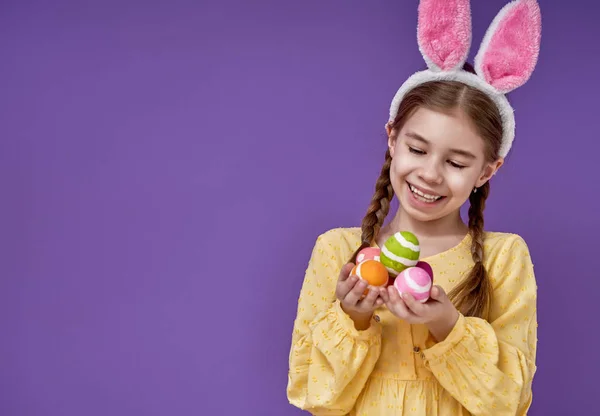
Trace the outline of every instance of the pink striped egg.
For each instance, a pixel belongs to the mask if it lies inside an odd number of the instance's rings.
[[[433,280],[433,271],[432,267],[428,263],[423,261],[420,261],[414,266],[425,270]]]
[[[422,303],[426,302],[429,298],[432,286],[432,278],[423,268],[414,266],[407,268],[397,276],[394,282],[394,286],[398,291],[401,297],[405,293],[409,293],[418,301]]]
[[[356,258],[356,264],[358,264],[366,260],[373,260],[380,261],[380,249],[376,247],[366,247],[359,252]]]

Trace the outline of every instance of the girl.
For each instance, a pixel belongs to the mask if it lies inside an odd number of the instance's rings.
[[[490,187],[489,181],[503,163],[514,138],[513,112],[504,94],[526,83],[537,61],[541,28],[539,8],[534,0],[515,0],[502,9],[488,30],[473,67],[465,63],[470,41],[470,12],[468,0],[420,0],[418,42],[429,69],[412,75],[394,96],[387,125],[388,148],[375,193],[360,228],[338,228],[323,233],[316,241],[300,294],[289,359],[288,396],[290,403],[315,415],[465,415],[470,414],[525,415],[531,405],[537,341],[536,283],[527,244],[516,234],[484,231],[483,211]],[[387,238],[401,229],[413,232],[420,240],[421,258],[432,266],[436,282],[428,302],[421,304],[409,295],[400,296],[392,284],[385,288],[369,287],[369,294],[361,299],[367,284],[350,274],[359,250],[368,246],[381,247]],[[383,226],[393,195],[399,199],[399,209],[389,223]],[[468,225],[462,222],[459,208],[469,199]]]

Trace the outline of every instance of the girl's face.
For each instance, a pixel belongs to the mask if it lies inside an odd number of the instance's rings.
[[[391,182],[395,193],[399,199],[401,207],[409,216],[418,221],[433,221],[456,213],[467,200],[474,188],[483,185],[497,170],[503,163],[502,159],[490,163],[485,158],[483,139],[479,136],[464,112],[458,110],[448,114],[419,107],[406,122],[397,135],[390,136],[389,143],[392,160],[390,171]]]

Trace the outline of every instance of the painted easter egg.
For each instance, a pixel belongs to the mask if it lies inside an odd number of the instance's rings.
[[[432,278],[423,268],[417,267],[409,267],[402,271],[396,278],[394,282],[394,286],[398,291],[401,297],[405,293],[409,293],[418,301],[422,303],[426,302],[430,296],[432,285]]]
[[[396,276],[408,267],[414,267],[419,260],[420,252],[420,248],[418,239],[412,232],[402,231],[396,233],[388,238],[381,249],[380,257],[380,261],[387,269],[390,275]]]
[[[357,254],[356,260],[356,264],[358,264],[364,261],[369,259],[373,260],[380,261],[380,249],[376,247],[367,247],[363,249]]]
[[[388,283],[389,275],[387,269],[379,261],[372,259],[367,259],[354,267],[349,275],[355,275],[364,280],[371,286],[383,286]],[[368,289],[365,289],[364,295],[368,294]]]

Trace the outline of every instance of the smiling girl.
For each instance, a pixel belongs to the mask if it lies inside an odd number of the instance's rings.
[[[360,228],[337,228],[323,233],[316,241],[305,275],[293,331],[287,392],[290,403],[315,415],[463,415],[472,414],[525,415],[531,404],[537,341],[537,288],[528,247],[518,234],[484,231],[483,211],[490,188],[489,181],[502,165],[514,138],[513,111],[504,95],[528,81],[537,61],[541,28],[539,6],[534,0],[515,0],[502,9],[488,30],[473,66],[465,63],[470,44],[470,10],[469,1],[421,0],[419,7],[419,45],[429,69],[412,75],[395,94],[386,128],[388,144],[376,190]],[[367,283],[350,274],[358,252],[365,247],[382,247],[386,239],[399,231],[410,231],[420,239],[421,259],[431,264],[436,284],[427,303],[421,303],[405,293],[401,298],[392,284],[386,288],[370,287],[367,297],[362,298]],[[384,225],[393,196],[397,196],[400,207],[388,223]],[[463,222],[459,209],[469,201],[468,224]]]

